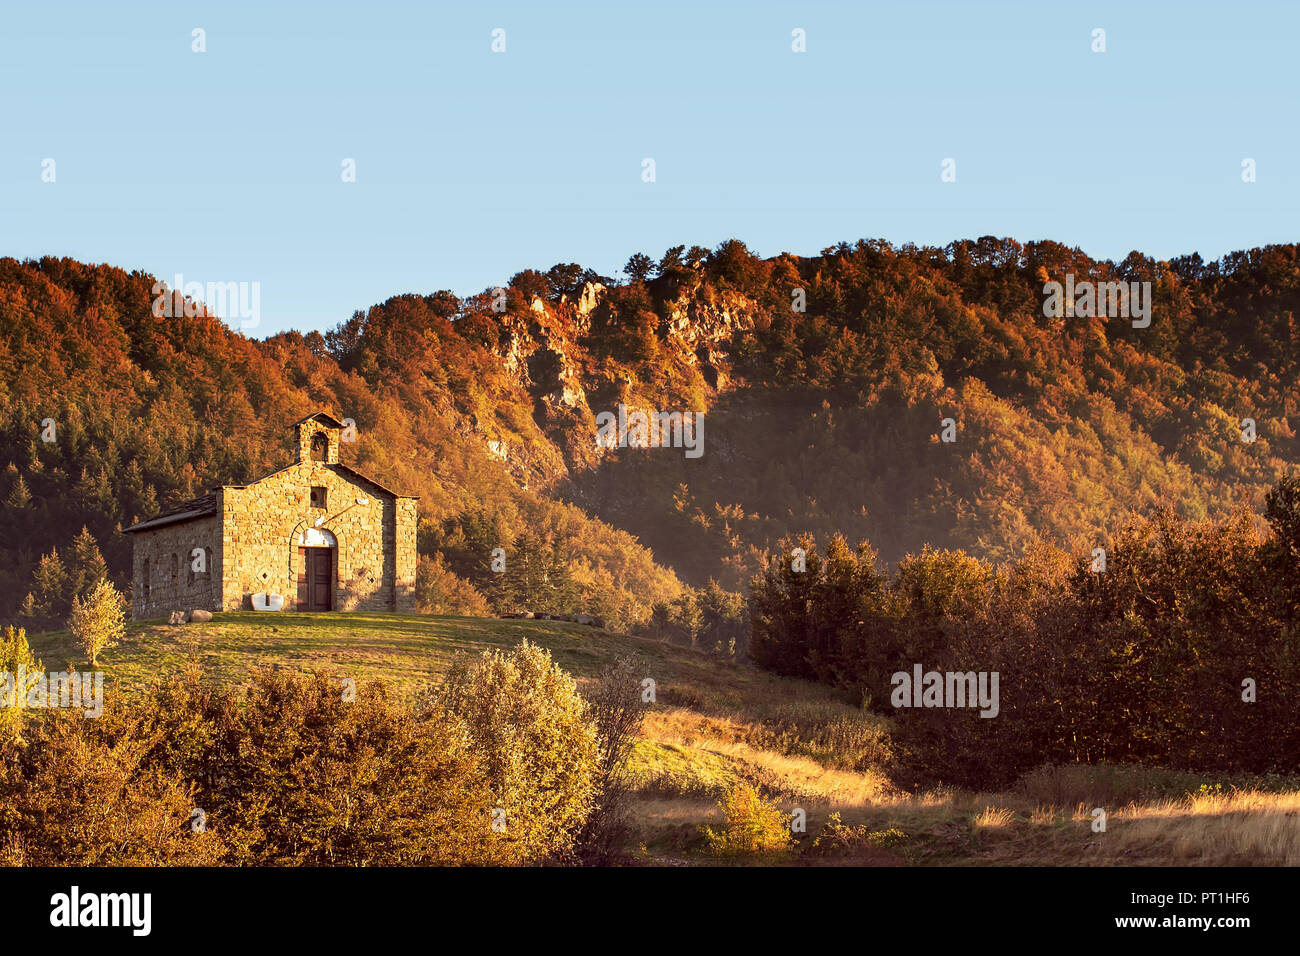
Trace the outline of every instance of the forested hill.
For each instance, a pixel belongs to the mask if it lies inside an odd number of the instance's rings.
[[[1300,246],[1269,246],[1204,264],[1196,255],[1160,263],[1134,253],[1120,263],[1100,262],[1058,244],[985,239],[930,249],[866,241],[827,249],[819,257],[758,259],[736,240],[713,249],[675,247],[658,260],[633,255],[619,283],[572,264],[518,273],[504,289],[461,300],[449,293],[397,296],[322,333],[250,341],[207,314],[160,318],[151,311],[153,276],[57,259],[0,262],[0,615],[10,617],[31,589],[40,558],[56,547],[65,557],[82,526],[90,528],[116,580],[125,584],[130,547],[119,528],[218,483],[256,478],[290,459],[288,424],[319,408],[356,420],[360,441],[344,450],[350,463],[421,499],[422,584],[428,604],[480,590],[499,605],[485,559],[492,546],[515,548],[564,591],[555,600],[593,607],[618,623],[645,619],[651,607],[711,578],[739,590],[782,535],[807,531],[869,540],[890,562],[928,543],[998,559],[1014,556],[1036,535],[1075,548],[1104,543],[1124,512],[1165,504],[1195,518],[1253,506],[1296,458],[1300,384],[1297,380]],[[600,449],[595,416],[622,403],[635,410],[704,411],[703,455],[692,459],[679,449]],[[1151,282],[1151,324],[1135,329],[1127,317],[1045,317],[1044,283],[1073,280]],[[955,420],[955,442],[939,440],[944,418]],[[44,419],[56,422],[56,441],[40,440]],[[1256,441],[1242,441],[1244,418],[1255,420]]]

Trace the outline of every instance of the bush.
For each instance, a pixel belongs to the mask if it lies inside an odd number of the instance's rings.
[[[80,645],[86,652],[91,667],[96,666],[98,653],[104,649],[115,646],[120,638],[125,634],[125,603],[121,595],[107,579],[99,579],[84,598],[74,598],[68,626]]]
[[[43,665],[31,652],[24,629],[7,625],[0,634],[0,675],[9,674],[13,693],[12,706],[8,706],[9,701],[0,700],[0,739],[17,733],[20,727],[22,714],[26,701],[25,688],[19,684],[19,674],[36,675],[43,672]]]
[[[700,616],[700,627],[697,639],[702,648],[718,656],[733,658],[737,656],[745,657],[748,649],[748,626],[745,599],[740,595],[729,592],[721,588],[716,581],[710,580],[706,588],[698,592],[696,600]]]
[[[587,864],[608,862],[630,833],[627,817],[631,785],[629,759],[640,732],[645,712],[640,683],[646,671],[645,664],[630,656],[621,656],[603,668],[593,689],[586,694],[596,731],[598,762],[597,794],[593,811],[589,816],[578,839],[579,856]]]
[[[652,605],[648,630],[658,639],[689,646],[693,646],[700,634],[703,618],[695,593],[688,589],[671,601],[660,601]]]
[[[476,865],[532,862],[567,851],[590,806],[595,772],[595,735],[568,678],[531,648],[506,659],[513,681],[487,680],[500,669],[474,668],[464,703],[480,702],[500,690],[499,707],[463,708],[476,725],[437,705],[414,708],[399,701],[380,683],[357,688],[328,675],[303,676],[264,669],[240,698],[202,681],[197,666],[154,685],[140,703],[129,703],[112,694],[97,721],[64,712],[41,714],[27,736],[0,742],[0,863],[15,865]],[[507,808],[507,833],[493,832],[493,809]],[[190,827],[193,809],[204,811],[206,827],[200,834]]]
[[[252,865],[417,865],[476,864],[510,862],[491,832],[487,781],[457,722],[434,712],[417,713],[393,698],[384,684],[373,684],[357,689],[353,700],[342,680],[321,675],[303,677],[267,670],[261,673],[241,708],[221,698],[211,721],[213,746],[200,759],[195,775],[210,782],[204,793],[213,826],[228,828],[232,863]]]
[[[751,590],[752,652],[756,662],[780,673],[806,677],[861,693],[866,704],[890,715],[899,757],[896,780],[904,785],[942,782],[974,788],[1001,788],[1040,764],[1133,764],[1215,774],[1287,772],[1300,761],[1300,713],[1292,703],[1300,692],[1300,591],[1294,587],[1300,564],[1289,538],[1300,524],[1290,501],[1300,501],[1300,486],[1286,486],[1269,501],[1274,537],[1264,540],[1246,513],[1222,522],[1190,522],[1168,510],[1130,519],[1112,531],[1104,572],[1092,570],[1092,557],[1036,544],[1016,563],[995,567],[955,551],[927,549],[901,562],[893,574],[878,572],[869,548],[850,553],[840,538],[831,539],[823,559],[805,537],[806,571],[792,569],[787,547],[756,580]],[[891,672],[908,672],[917,664],[927,672],[999,674],[997,719],[987,719],[973,707],[891,707]]]
[[[701,829],[710,850],[714,855],[732,857],[766,854],[780,855],[789,850],[792,844],[789,816],[773,803],[764,799],[756,788],[749,784],[741,783],[732,788],[718,803],[725,820],[723,829],[718,832],[707,826]]]
[[[837,854],[874,849],[889,849],[903,844],[907,839],[907,833],[897,828],[889,828],[885,830],[873,831],[867,826],[848,826],[843,823],[840,813],[833,812],[819,835],[813,840],[810,852],[817,854]]]
[[[220,836],[194,832],[190,826],[195,788],[175,772],[150,764],[149,755],[158,739],[148,734],[115,733],[115,727],[61,710],[32,721],[22,742],[12,740],[4,744],[0,762],[0,864],[11,866],[76,866],[211,865],[220,862],[224,849]]]
[[[517,862],[534,862],[570,854],[578,833],[595,805],[599,780],[597,730],[572,678],[554,664],[548,652],[526,641],[512,653],[486,652],[480,658],[456,660],[432,700],[434,707],[461,720],[468,735],[470,752],[481,761],[490,789],[493,809],[504,811],[503,843]]]

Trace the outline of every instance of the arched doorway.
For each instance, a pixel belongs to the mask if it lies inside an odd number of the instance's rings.
[[[337,542],[334,535],[327,530],[308,528],[298,535],[298,611],[333,611],[337,572]]]

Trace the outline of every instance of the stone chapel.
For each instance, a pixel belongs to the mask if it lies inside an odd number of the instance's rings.
[[[220,485],[203,495],[126,529],[133,541],[132,619],[165,617],[175,610],[233,611],[282,603],[286,611],[413,611],[415,601],[417,497],[399,494],[339,462],[339,447],[344,425],[326,413],[316,413],[295,423],[297,454],[293,464],[246,485]]]

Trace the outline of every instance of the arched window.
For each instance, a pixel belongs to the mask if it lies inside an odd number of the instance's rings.
[[[311,440],[311,460],[318,462],[325,462],[327,458],[328,448],[329,441],[326,435],[318,432]]]

